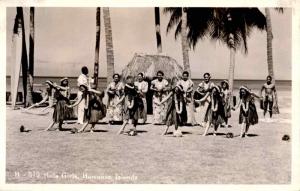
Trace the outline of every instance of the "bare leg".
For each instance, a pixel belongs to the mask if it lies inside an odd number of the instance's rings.
[[[201,136],[206,136],[209,128],[210,128],[211,123],[209,122],[206,123],[206,128],[204,134]]]
[[[240,138],[242,138],[243,137],[245,132],[245,128],[246,124],[244,123],[241,124],[241,129]]]
[[[95,127],[95,123],[94,123],[91,125],[90,132],[94,132]]]
[[[213,135],[216,136],[216,133],[218,129],[218,125],[214,125],[214,130]]]
[[[166,135],[168,131],[169,127],[168,125],[165,129],[165,130],[162,134],[162,135]]]
[[[62,130],[62,126],[63,122],[62,120],[60,123],[59,121],[58,129],[61,131]]]
[[[125,128],[128,123],[128,120],[124,120],[123,124],[119,131],[118,130],[118,134],[119,134],[123,133]]]
[[[245,135],[246,133],[247,135],[250,125],[246,125]]]
[[[54,121],[43,131],[47,131],[54,126],[55,122]]]
[[[78,133],[83,132],[88,125],[90,123],[86,122],[85,122],[82,127],[82,128],[78,130]]]

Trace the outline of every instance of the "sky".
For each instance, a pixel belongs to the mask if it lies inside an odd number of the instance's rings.
[[[35,76],[78,76],[82,66],[87,66],[91,72],[93,70],[95,51],[96,27],[96,8],[50,8],[40,7],[35,9]],[[110,8],[113,41],[115,61],[115,71],[120,73],[132,59],[135,53],[156,54],[157,50],[156,43],[154,13],[154,8],[148,7],[146,8]],[[226,46],[219,42],[214,42],[208,39],[205,39],[197,43],[196,47],[189,52],[192,78],[202,78],[203,73],[210,72],[213,78],[220,79],[228,78],[229,59],[229,50]],[[273,54],[275,75],[276,79],[285,80],[291,80],[291,42],[292,20],[292,13],[291,9],[285,9],[284,14],[280,14],[271,9],[272,26],[274,39],[273,40]],[[248,41],[248,54],[244,54],[239,50],[236,55],[235,79],[265,79],[267,74],[266,41],[266,33],[254,29]],[[163,13],[161,8],[161,30],[163,54],[173,57],[182,66],[182,54],[180,36],[176,41],[174,37],[174,29],[166,34],[166,27],[169,19],[169,15]],[[7,8],[6,38],[7,42],[7,58],[6,73],[10,76],[10,70],[12,31],[16,10],[15,8]],[[106,59],[103,18],[101,18],[100,63],[100,77],[106,77]],[[24,8],[26,35],[29,36],[29,8]],[[260,10],[264,13],[264,8]],[[29,37],[27,37],[27,46]]]

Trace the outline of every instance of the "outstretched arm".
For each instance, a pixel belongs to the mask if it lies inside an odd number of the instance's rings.
[[[36,107],[46,102],[48,102],[46,101],[50,98],[49,97],[47,93],[43,98],[43,100],[39,101],[41,102],[36,103],[26,109],[28,110],[34,107]]]
[[[59,85],[55,85],[55,86],[57,89],[68,90],[71,88],[69,87],[64,87]]]
[[[253,92],[251,92],[251,95],[256,98],[261,99],[262,97]]]
[[[196,101],[201,102],[205,101],[208,97],[209,95],[209,92],[207,92],[205,96],[199,100]]]
[[[103,92],[95,90],[96,89],[89,89],[89,91],[95,93],[99,95],[103,94]]]
[[[275,87],[274,85],[273,92],[275,99],[276,103],[278,103],[278,101],[277,92]]]
[[[168,100],[173,94],[173,92],[170,92],[162,101],[157,104],[162,104]]]
[[[82,96],[78,96],[80,97],[76,97],[78,98],[75,102],[74,104],[68,105],[66,106],[70,108],[73,107],[77,106],[79,104],[83,98]]]
[[[263,85],[260,92],[260,97],[262,97],[262,94],[265,89],[265,86]]]

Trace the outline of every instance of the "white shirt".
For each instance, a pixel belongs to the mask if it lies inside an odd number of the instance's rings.
[[[141,93],[146,94],[148,91],[148,83],[145,81],[141,81],[143,82],[136,81],[135,83],[134,81],[134,85],[138,88],[138,91],[143,92]]]
[[[183,80],[181,80],[177,82],[177,85],[181,85],[182,87],[184,92],[187,92],[188,89],[193,87],[194,86],[194,82],[193,84],[192,80],[189,79],[185,81]]]
[[[80,74],[77,80],[77,84],[79,88],[80,85],[84,85],[89,86],[88,80],[88,76],[83,74]]]

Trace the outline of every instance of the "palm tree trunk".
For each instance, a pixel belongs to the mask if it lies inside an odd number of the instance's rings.
[[[33,103],[33,95],[32,97],[33,91],[33,85],[34,67],[34,34],[35,30],[34,25],[34,11],[35,13],[34,7],[30,7],[30,27],[29,46],[29,65],[27,73],[27,92],[26,107],[31,106]]]
[[[160,32],[160,14],[159,7],[155,7],[155,23],[156,33],[157,47],[157,51],[158,53],[162,53],[161,35]]]
[[[229,91],[232,96],[233,91],[234,79],[235,59],[235,48],[234,37],[233,33],[230,33],[229,35],[228,42],[230,49],[230,57],[229,74],[228,78],[229,86]],[[230,30],[232,30],[232,26],[231,28],[232,22],[232,18],[230,13],[229,12],[227,16],[228,22],[228,24],[230,28]]]
[[[182,50],[183,56],[183,62],[184,70],[189,72],[190,73],[189,56],[189,48],[187,40],[187,27],[186,29],[187,23],[187,12],[185,8],[182,8],[182,16],[181,33]],[[191,74],[190,75],[191,77]]]
[[[34,76],[34,36],[35,32],[34,21],[35,8],[34,7],[30,7],[30,31],[29,48],[29,72],[32,77]]]
[[[111,82],[112,81],[112,77],[114,73],[114,56],[113,49],[112,32],[110,16],[109,8],[108,7],[104,7],[103,10],[104,23],[105,31],[106,48],[107,60],[107,84]]]
[[[23,9],[22,7],[17,7],[17,13],[19,16],[21,21],[22,31],[22,71],[23,84],[24,96],[24,107],[26,107],[32,104],[32,91],[30,83],[29,73],[28,66],[28,61],[26,43],[26,39],[24,22]]]
[[[99,63],[99,55],[100,39],[100,22],[101,18],[100,20],[101,11],[100,7],[97,7],[96,16],[96,38],[95,55],[94,72],[94,79],[95,89],[97,89],[98,83],[98,79]]]
[[[271,18],[269,8],[265,8],[266,18],[266,23],[267,41],[267,57],[268,69],[268,73],[273,79],[275,82],[274,76],[273,61],[272,44],[273,35],[272,33]]]
[[[229,83],[229,91],[232,95],[234,82],[234,77],[235,61],[235,51],[234,47],[233,42],[233,35],[231,34],[230,36],[232,36],[232,37],[230,37],[229,37],[231,42],[229,43],[231,43],[230,52],[230,58],[229,73],[228,81]]]

